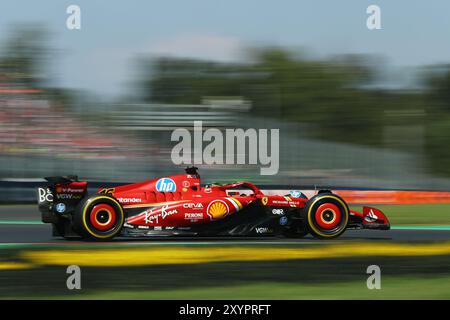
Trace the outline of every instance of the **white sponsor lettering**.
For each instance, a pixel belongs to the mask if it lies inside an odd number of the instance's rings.
[[[267,233],[271,233],[272,231],[272,230],[266,227],[258,227],[260,228],[256,228],[256,233],[260,234]]]
[[[203,214],[201,213],[185,213],[185,219],[190,220],[204,219],[203,218]]]
[[[63,193],[82,193],[86,190],[82,189],[75,189],[68,187],[70,188],[62,188],[61,191]],[[57,191],[59,192],[58,189]]]
[[[49,188],[43,189],[45,188],[38,188],[38,201],[39,203],[48,202],[52,202],[53,200],[53,196],[50,189]]]
[[[287,204],[290,202],[286,201],[273,200],[273,203],[276,204]]]
[[[272,212],[272,214],[277,215],[282,215],[284,214],[284,210],[282,209],[273,209]]]
[[[201,209],[203,208],[203,204],[201,203],[187,203],[183,204],[183,207],[189,209]]]
[[[72,199],[74,195],[72,194],[57,194],[56,197],[58,199],[64,199],[68,200]]]
[[[162,207],[160,212],[154,213],[153,214],[153,209],[148,210],[143,213],[145,213],[144,222],[147,224],[158,223],[160,218],[164,219],[168,216],[175,214],[178,212],[176,209],[171,210],[167,210],[169,206],[167,205],[163,207]]]
[[[122,203],[138,203],[142,202],[142,199],[138,198],[117,198],[118,201]]]

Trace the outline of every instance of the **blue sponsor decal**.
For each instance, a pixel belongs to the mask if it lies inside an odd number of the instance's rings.
[[[290,190],[290,195],[295,198],[300,198],[302,194],[300,191],[296,190],[292,190],[291,192]]]
[[[279,220],[279,224],[283,226],[287,224],[288,222],[288,218],[285,216],[281,217]]]
[[[156,190],[159,192],[175,192],[176,190],[176,184],[173,179],[169,178],[160,178],[156,183]]]
[[[56,211],[59,213],[64,213],[66,211],[66,207],[64,203],[58,203],[56,206]]]

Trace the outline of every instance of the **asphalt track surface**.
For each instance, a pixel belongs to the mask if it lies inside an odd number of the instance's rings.
[[[308,236],[302,239],[268,238],[189,238],[185,237],[155,238],[119,238],[103,243],[73,240],[69,241],[51,236],[51,225],[40,223],[40,215],[36,206],[28,205],[9,206],[0,206],[0,299],[21,297],[30,298],[111,298],[113,294],[123,300],[121,291],[139,299],[168,297],[182,299],[196,299],[192,294],[199,290],[205,294],[197,297],[202,299],[227,298],[220,293],[221,288],[233,291],[231,298],[292,299],[291,284],[300,292],[298,298],[324,297],[345,298],[355,288],[357,293],[352,295],[359,299],[373,299],[373,292],[369,290],[360,291],[359,284],[366,289],[367,266],[375,264],[381,266],[386,280],[382,297],[406,299],[412,291],[416,295],[412,297],[424,298],[421,292],[436,293],[433,297],[448,299],[448,291],[435,291],[434,287],[422,288],[413,279],[426,279],[432,276],[440,284],[449,279],[450,243],[450,226],[435,226],[440,229],[409,227],[387,231],[365,230],[349,230],[336,240],[318,240]],[[83,290],[67,290],[67,269],[68,265],[79,265],[83,271]],[[401,282],[403,278],[413,282],[400,292],[389,290],[390,279]],[[306,286],[315,290],[317,296],[301,295],[300,289]],[[326,288],[334,288],[341,283],[354,285],[345,285],[331,297]],[[246,289],[246,285],[262,288],[269,283],[274,290]],[[243,287],[242,292],[237,298],[234,290],[240,291]],[[345,297],[342,290],[347,292]]]
[[[301,245],[350,241],[380,241],[405,242],[421,242],[450,241],[450,230],[420,230],[420,228],[395,229],[395,225],[393,230],[386,231],[372,230],[348,230],[340,238],[330,241],[318,240],[308,236],[302,239],[293,239],[269,237],[259,238],[204,238],[180,237],[176,238],[172,237],[134,238],[118,238],[113,241],[118,244],[126,243],[143,244],[154,244],[163,242],[172,243],[170,242],[215,243],[228,243],[230,244],[244,242],[258,244],[258,243],[265,244],[271,243],[276,244],[296,244]],[[0,206],[0,245],[17,243],[18,244],[63,244],[69,242],[60,238],[52,237],[51,232],[51,226],[48,224],[42,224],[39,222],[40,216],[36,206],[27,205]]]

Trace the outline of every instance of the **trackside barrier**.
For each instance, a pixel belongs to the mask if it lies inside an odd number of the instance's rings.
[[[341,190],[337,190],[336,193],[344,198],[348,203],[355,204],[420,204],[443,203],[450,203],[450,192],[424,191],[363,191]]]
[[[450,203],[450,192],[436,191],[422,191],[388,190],[353,190],[331,189],[332,192],[337,194],[343,198],[349,204],[420,204],[443,203]],[[266,194],[280,194],[284,195],[289,193],[289,190],[283,189],[276,190],[266,190]],[[301,190],[306,196],[310,197],[316,194],[318,190]]]

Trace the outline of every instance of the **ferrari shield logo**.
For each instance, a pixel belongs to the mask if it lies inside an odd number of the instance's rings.
[[[268,198],[267,197],[263,197],[261,200],[263,205],[266,205],[268,201]]]

